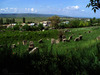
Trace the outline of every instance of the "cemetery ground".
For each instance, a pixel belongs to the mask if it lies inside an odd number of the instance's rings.
[[[55,30],[36,31],[19,31],[1,30],[0,33],[0,74],[23,74],[36,74],[51,75],[51,74],[55,75],[74,74],[84,74],[88,75],[95,74],[99,74],[100,68],[100,30],[100,26],[93,26],[95,27],[76,28],[58,29],[60,30],[54,29]],[[32,47],[30,51],[30,46]],[[83,36],[80,38],[78,37]]]

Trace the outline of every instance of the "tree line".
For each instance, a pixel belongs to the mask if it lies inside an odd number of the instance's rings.
[[[3,18],[1,18],[0,21],[0,25],[13,23],[17,23],[15,22],[15,18],[10,18],[12,19],[6,18],[6,19],[5,23]]]
[[[0,25],[7,24],[16,23],[15,18],[6,18],[5,23],[3,18],[0,18]],[[25,23],[25,18],[23,16],[22,22]]]

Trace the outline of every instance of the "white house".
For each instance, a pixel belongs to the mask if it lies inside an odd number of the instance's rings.
[[[39,23],[43,24],[44,28],[46,26],[50,26],[51,22],[52,21],[44,21]]]
[[[34,23],[31,23],[27,25],[31,26],[34,26],[36,24]]]
[[[69,22],[70,21],[66,21],[62,23],[68,24]]]
[[[16,23],[12,23],[11,25],[16,25]]]

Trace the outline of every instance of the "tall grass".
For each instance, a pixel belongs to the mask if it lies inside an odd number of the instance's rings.
[[[26,32],[28,31],[22,32],[16,31],[14,32],[8,31],[0,33],[0,40],[0,44],[4,46],[1,48],[0,49],[0,73],[2,74],[6,73],[7,74],[15,73],[14,74],[18,73],[21,74],[35,74],[52,75],[50,74],[57,75],[64,75],[69,74],[84,75],[84,74],[88,75],[95,74],[99,74],[100,68],[100,42],[98,41],[96,41],[96,37],[100,35],[100,28],[94,29],[96,28],[75,28],[73,29],[69,29],[73,32],[69,32],[65,33],[66,37],[67,38],[73,34],[74,33],[73,39],[69,42],[60,42],[59,44],[55,44],[51,45],[51,40],[47,40],[47,38],[49,39],[53,38],[57,39],[58,37],[58,31],[56,30],[52,30],[41,32]],[[35,47],[39,47],[39,51],[32,54],[29,54],[27,50],[29,44],[25,45],[22,45],[22,40],[34,41]],[[80,35],[80,34],[83,35],[83,40],[76,42],[74,42],[74,39]],[[13,49],[11,49],[11,44],[15,43],[16,45],[19,40],[20,44],[21,45],[17,45],[17,47]],[[38,40],[42,38],[43,39],[43,43],[41,44],[38,43]],[[93,31],[90,33],[88,33],[89,32],[87,31]],[[83,33],[86,32],[88,32],[87,33]]]

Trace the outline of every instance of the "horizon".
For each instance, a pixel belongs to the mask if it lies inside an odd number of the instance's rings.
[[[75,16],[73,17],[73,16],[66,16],[66,15],[57,15],[57,14],[41,14],[41,13],[0,13],[0,15],[5,15],[6,14],[6,15],[13,15],[13,14],[15,15],[18,14],[19,16],[20,14],[33,14],[34,15],[35,14],[35,15],[48,15],[48,16],[51,16],[52,15],[52,16],[55,16],[56,15],[60,17],[66,17],[66,18],[68,17],[68,18],[94,18],[94,17],[77,17],[77,16],[76,17]],[[45,17],[45,16],[44,17]],[[96,18],[96,17],[95,17]],[[98,19],[98,18],[97,18]]]
[[[82,1],[78,0],[66,0],[68,1],[64,0],[63,1],[61,0],[47,0],[49,1],[44,0],[40,1],[42,0],[29,0],[31,1],[23,0],[0,0],[0,14],[6,14],[10,13],[11,14],[18,13],[16,14],[24,13],[28,14],[26,13],[39,14],[49,14],[62,15],[72,17],[85,17],[94,18],[92,17],[100,18],[100,14],[99,16],[100,10],[97,10],[95,14],[94,12],[95,11],[91,10],[91,6],[90,8],[86,8],[86,6],[89,2],[89,0],[80,0]]]

